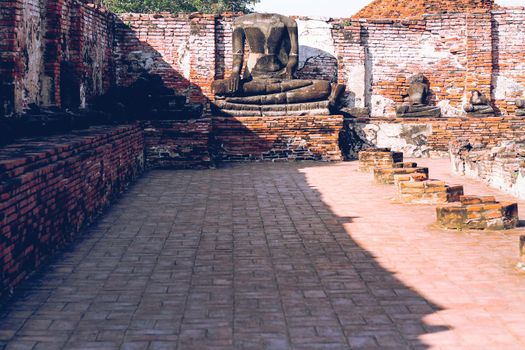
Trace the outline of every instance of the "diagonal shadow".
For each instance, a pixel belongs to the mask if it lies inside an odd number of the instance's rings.
[[[278,164],[258,164],[228,165],[216,170],[188,171],[152,171],[142,178],[103,217],[45,269],[19,289],[16,298],[4,306],[0,320],[0,344],[14,346],[35,345],[69,349],[94,347],[103,348],[162,346],[173,349],[235,348],[240,349],[325,348],[429,348],[421,338],[426,334],[444,331],[448,327],[428,325],[424,319],[440,310],[439,306],[426,299],[381,266],[373,255],[353,240],[346,227],[355,217],[339,217],[323,200],[322,189],[313,187],[303,171],[306,163]],[[318,165],[307,163],[306,168],[315,170]]]
[[[0,313],[0,348],[7,347],[68,349],[105,348],[231,349],[374,348],[430,348],[421,338],[427,334],[444,331],[448,327],[428,325],[424,319],[441,309],[380,265],[377,258],[355,241],[345,228],[356,216],[340,216],[324,202],[322,190],[311,185],[302,169],[305,163],[225,165],[216,170],[150,171],[119,199],[99,221],[84,232],[59,255],[18,289],[13,299],[5,303]],[[302,152],[309,157],[316,154],[310,148],[291,149],[283,138],[266,137],[247,128],[235,118],[231,118],[241,145],[254,147],[249,151],[257,156],[283,146],[283,152]],[[192,97],[203,92],[186,80],[149,45],[142,41],[142,50],[153,50],[151,56],[160,70],[146,70],[150,74],[159,73],[166,84],[182,94],[189,87]],[[130,28],[124,40],[138,39]],[[217,152],[224,152],[219,144]],[[318,165],[307,163],[312,169]]]

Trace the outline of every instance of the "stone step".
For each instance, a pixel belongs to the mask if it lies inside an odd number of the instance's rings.
[[[518,211],[518,204],[514,202],[497,202],[495,198],[491,196],[462,196],[459,202],[436,207],[437,220],[438,224],[446,228],[453,229],[498,230],[506,230],[516,228],[519,222]]]
[[[359,170],[364,172],[368,172],[373,171],[376,167],[382,168],[386,167],[387,168],[392,167],[394,163],[399,163],[403,162],[403,152],[394,152],[387,148],[379,148],[377,149],[368,149],[364,151],[359,152],[358,159],[359,157]]]
[[[399,181],[399,174],[395,179],[396,181],[397,195],[395,199],[396,202],[407,204],[442,204],[452,202],[457,202],[464,193],[463,185],[449,185],[442,181],[436,180],[412,181]]]
[[[423,174],[425,176],[425,180],[429,179],[428,178],[429,171],[427,167],[398,168],[389,167],[391,168],[374,168],[374,178],[376,182],[386,184],[395,184],[395,176],[398,175]]]

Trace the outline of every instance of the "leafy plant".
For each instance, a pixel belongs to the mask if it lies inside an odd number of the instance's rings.
[[[108,9],[116,13],[130,12],[139,13],[154,13],[158,12],[185,13],[197,12],[210,13],[218,13],[227,11],[242,12],[250,12],[253,5],[260,0],[103,0],[103,2]]]

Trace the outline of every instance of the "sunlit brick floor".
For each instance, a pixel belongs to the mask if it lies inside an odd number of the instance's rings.
[[[506,233],[462,232],[444,231],[432,226],[435,214],[433,206],[403,206],[390,203],[395,187],[374,184],[370,174],[356,172],[357,162],[334,164],[248,164],[203,171],[157,171],[148,173],[65,253],[23,287],[3,311],[0,320],[0,348],[15,349],[289,349],[409,348],[418,349],[525,349],[525,274],[516,269],[519,229]],[[419,161],[431,167],[431,177],[451,181],[446,160]],[[452,182],[463,183],[468,194],[500,194],[473,180],[454,178]]]

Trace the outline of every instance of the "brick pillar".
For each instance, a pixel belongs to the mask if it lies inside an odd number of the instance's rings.
[[[367,107],[369,98],[367,96],[370,84],[370,77],[367,70],[366,59],[366,49],[362,42],[362,36],[364,29],[359,21],[353,21],[350,23],[339,23],[334,25],[332,32],[338,63],[338,83],[347,85],[347,90],[349,102],[355,107]]]
[[[2,33],[2,37],[0,41],[0,116],[8,115],[15,111],[15,102],[14,83],[16,74],[20,69],[19,65],[20,55],[17,49],[16,41],[17,39],[16,28],[18,27],[21,16],[22,5],[20,1],[14,0],[0,1],[0,33]]]
[[[487,98],[491,99],[492,87],[492,77],[493,69],[492,58],[493,54],[492,39],[492,16],[489,11],[468,13],[466,19],[466,24],[467,68],[465,84],[465,93],[464,100],[467,101],[470,96],[470,92],[474,90],[478,90],[484,94]]]
[[[46,10],[46,23],[45,46],[44,54],[45,64],[44,66],[45,78],[44,84],[49,88],[49,95],[44,98],[43,105],[60,105],[60,67],[61,45],[62,23],[63,25],[62,11],[64,4],[64,0],[51,0],[47,3]]]
[[[191,19],[190,24],[189,46],[191,50],[190,63],[190,78],[191,90],[189,98],[190,103],[202,103],[206,104],[214,98],[212,90],[212,84],[215,79],[215,61],[216,59],[215,54],[216,36],[215,15],[200,15]]]

